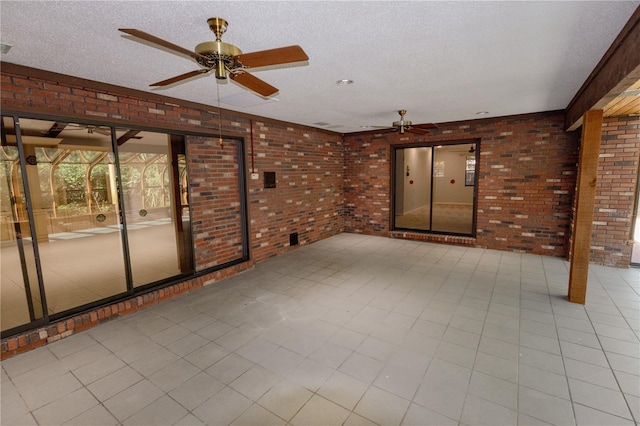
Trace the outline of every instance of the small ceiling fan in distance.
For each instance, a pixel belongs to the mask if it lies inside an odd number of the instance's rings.
[[[134,29],[121,28],[118,30],[156,45],[190,57],[196,61],[202,68],[151,84],[151,86],[166,86],[203,74],[214,72],[216,78],[223,80],[228,77],[240,85],[264,97],[268,97],[277,93],[278,89],[251,74],[247,70],[254,68],[307,61],[309,58],[301,47],[296,45],[248,53],[244,53],[236,46],[221,41],[221,37],[226,31],[228,23],[225,19],[213,17],[207,20],[209,27],[216,36],[215,41],[209,41],[198,44],[193,51],[186,49],[142,31]]]
[[[433,129],[438,127],[434,123],[412,124],[412,122],[403,118],[407,112],[407,111],[403,109],[398,111],[400,116],[400,120],[392,123],[392,127],[383,127],[383,131],[396,132],[396,131],[402,134],[409,132],[423,135],[429,133],[429,129]]]

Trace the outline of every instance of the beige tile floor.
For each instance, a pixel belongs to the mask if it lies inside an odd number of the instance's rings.
[[[256,269],[2,362],[1,401],[2,424],[147,425],[457,425],[544,425],[631,425],[640,418],[640,271],[591,266],[586,306],[566,302],[568,263],[562,259],[349,234],[342,234],[259,264]]]

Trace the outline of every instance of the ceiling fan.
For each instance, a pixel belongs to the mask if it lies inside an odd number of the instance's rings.
[[[398,131],[401,134],[408,132],[419,134],[427,134],[429,133],[428,129],[433,129],[438,127],[432,123],[416,124],[412,124],[412,122],[404,119],[404,117],[407,111],[405,110],[399,110],[400,120],[393,122],[391,128],[384,127],[387,131],[394,132]]]
[[[207,20],[209,27],[216,36],[216,40],[204,42],[197,45],[194,51],[186,49],[147,33],[134,29],[118,29],[123,32],[156,45],[190,57],[203,68],[151,84],[151,86],[166,86],[195,76],[213,71],[217,79],[224,80],[228,77],[240,85],[264,97],[268,97],[278,92],[278,89],[251,74],[246,70],[253,68],[307,61],[309,58],[300,46],[295,45],[243,54],[238,47],[221,41],[221,37],[226,31],[228,23],[225,19],[213,17]]]
[[[74,131],[83,130],[90,134],[96,133],[107,136],[111,135],[111,131],[109,127],[100,126],[74,123],[54,122],[50,128],[42,131],[45,137],[58,137],[59,134],[64,131]]]

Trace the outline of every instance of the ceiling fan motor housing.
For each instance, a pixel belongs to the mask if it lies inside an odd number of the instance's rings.
[[[393,122],[393,127],[397,129],[399,129],[400,133],[403,134],[405,130],[409,129],[412,123],[413,122],[409,121],[401,120],[402,121],[397,121]]]
[[[210,41],[198,44],[195,48],[195,52],[209,59],[206,60],[196,57],[196,61],[201,65],[207,68],[215,68],[215,76],[219,79],[226,79],[226,70],[229,70],[242,67],[243,66],[234,60],[234,56],[241,54],[241,50],[235,46],[221,41]]]

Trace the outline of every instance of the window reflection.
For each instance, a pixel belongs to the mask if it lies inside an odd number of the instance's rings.
[[[1,169],[3,176],[0,184],[2,277],[0,282],[2,331],[43,318],[43,306],[51,314],[57,314],[113,296],[132,292],[134,287],[153,283],[193,271],[184,138],[158,133],[49,120],[20,119],[21,138],[17,137],[12,118],[4,117],[2,123]],[[21,140],[26,169],[21,169],[17,140]],[[38,279],[35,252],[37,247],[42,281]],[[31,223],[28,213],[27,200],[33,209]],[[47,304],[39,293],[40,285],[44,290]],[[120,205],[124,205],[124,222],[120,213]],[[28,182],[28,192],[22,185]],[[114,150],[114,138],[118,154]]]
[[[185,183],[179,176],[186,173],[186,163],[184,153],[184,141],[179,138],[172,138],[166,134],[147,132],[142,132],[120,144],[119,155],[130,254],[133,285],[139,286],[193,271],[192,261],[181,262],[185,251],[191,259],[190,226],[183,226],[189,220],[186,199],[176,195],[183,192],[172,189]],[[188,216],[182,217],[185,209]]]

